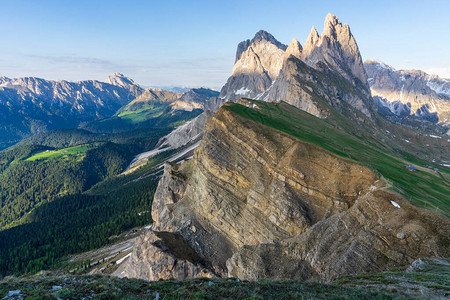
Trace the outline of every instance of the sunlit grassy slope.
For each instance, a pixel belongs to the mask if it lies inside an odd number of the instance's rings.
[[[127,107],[127,106],[120,110],[115,116],[97,121],[87,124],[84,128],[93,132],[112,133],[123,132],[138,129],[160,127],[169,127],[174,128],[195,117],[201,113],[202,109],[195,109],[192,111],[186,111],[180,110],[172,111],[172,107],[167,103],[157,102],[149,103],[138,109],[132,109]]]
[[[236,103],[229,103],[224,107],[243,117],[284,132],[297,138],[317,145],[340,156],[354,160],[370,167],[392,183],[393,189],[407,198],[415,206],[436,210],[447,217],[450,217],[450,192],[448,179],[450,174],[449,169],[435,163],[427,161],[410,153],[406,152],[401,156],[398,149],[393,149],[373,136],[364,127],[352,128],[351,133],[344,129],[349,126],[338,112],[328,119],[320,119],[284,102],[270,103],[252,100],[256,104],[257,108],[252,108]],[[418,166],[418,172],[412,172],[405,168],[408,164]],[[438,172],[427,167],[438,168]],[[385,135],[385,139],[390,138]]]
[[[26,161],[32,161],[46,159],[61,156],[79,156],[80,158],[90,149],[94,148],[97,145],[88,144],[84,144],[86,145],[82,145],[71,147],[55,150],[47,150],[40,152],[34,154],[26,159]]]

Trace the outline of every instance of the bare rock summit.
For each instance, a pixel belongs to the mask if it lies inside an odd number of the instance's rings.
[[[254,39],[241,42],[238,46],[236,56],[236,61],[229,79],[221,91],[220,97],[226,101],[235,101],[242,97],[247,97],[254,98],[269,88],[273,81],[277,77],[282,65],[285,51],[287,47],[278,41],[270,34],[264,31],[260,31],[255,34]]]

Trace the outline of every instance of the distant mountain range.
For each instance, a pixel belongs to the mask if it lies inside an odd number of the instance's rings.
[[[399,117],[403,118],[413,116],[443,125],[450,131],[450,80],[441,78],[435,75],[431,75],[419,70],[396,70],[391,66],[376,60],[366,60],[364,64],[367,74],[372,94],[380,112],[387,111]]]
[[[45,132],[52,129],[76,127],[83,123],[111,116],[121,107],[136,97],[143,90],[130,79],[117,73],[110,76],[103,82],[91,80],[77,82],[59,81],[52,81],[31,77],[12,79],[0,76],[0,146],[10,145],[20,140],[24,137]]]
[[[211,88],[203,87],[192,87],[180,86],[176,86],[170,85],[172,86],[152,86],[147,88],[154,89],[160,89],[171,92],[176,93],[181,93],[194,89],[200,89],[204,88],[207,89],[216,90],[216,88],[212,87]]]
[[[93,121],[111,117],[121,108],[140,96],[139,101],[154,93],[164,93],[156,89],[143,89],[131,79],[118,72],[109,76],[104,82],[89,80],[76,82],[60,81],[54,81],[31,77],[11,79],[6,77],[0,77],[0,149],[4,148],[18,142],[23,138],[31,135],[43,133],[53,129],[66,128],[75,128]],[[195,108],[202,108],[202,104],[195,104],[198,96],[200,102],[204,102],[212,96],[219,93],[206,89],[191,89],[179,93],[165,92],[171,94],[173,99],[178,101],[172,105],[179,110],[191,110]]]

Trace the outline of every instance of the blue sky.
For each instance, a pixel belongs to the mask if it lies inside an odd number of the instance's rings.
[[[57,80],[105,79],[108,74],[119,71],[145,86],[176,85],[222,87],[233,68],[236,47],[239,42],[252,37],[260,29],[266,30],[286,45],[295,37],[303,44],[313,24],[321,33],[326,14],[331,11],[344,23],[348,23],[358,43],[363,59],[376,58],[399,69],[421,69],[450,79],[450,1],[378,1],[370,0],[348,1],[339,0],[329,1],[242,1],[194,1],[157,0],[153,1],[76,0],[42,1],[6,1],[0,0],[0,76],[16,77],[33,76]]]

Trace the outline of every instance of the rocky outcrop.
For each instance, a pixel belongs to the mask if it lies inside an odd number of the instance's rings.
[[[369,168],[331,153],[315,145],[302,141],[282,132],[239,116],[226,104],[206,123],[203,139],[193,158],[180,164],[166,164],[163,176],[156,191],[152,207],[153,229],[138,239],[123,276],[157,280],[163,278],[183,278],[203,276],[236,276],[247,279],[273,278],[331,279],[338,275],[357,272],[380,271],[410,263],[420,256],[447,256],[449,222],[431,213],[420,211],[399,196],[384,189],[386,182]],[[258,104],[248,100],[240,100],[239,104],[258,110]]]
[[[220,97],[226,101],[235,101],[241,97],[247,97],[254,98],[265,91],[269,87],[278,74],[282,66],[285,51],[287,47],[276,40],[273,36],[262,30],[257,33],[253,39],[242,42],[238,45],[235,64],[231,75],[227,82],[221,90]]]
[[[302,54],[302,47],[300,43],[294,38],[289,45],[286,50],[284,54],[284,60],[282,61],[286,61],[291,55],[295,57],[300,59]]]
[[[367,60],[363,63],[369,77],[369,83],[371,88],[372,96],[377,97],[376,103],[379,108],[386,108],[392,113],[401,117],[416,116],[434,123],[438,123],[450,129],[450,80],[440,78],[435,75],[430,75],[422,71],[416,70],[397,70],[390,66],[381,62],[374,60]]]

